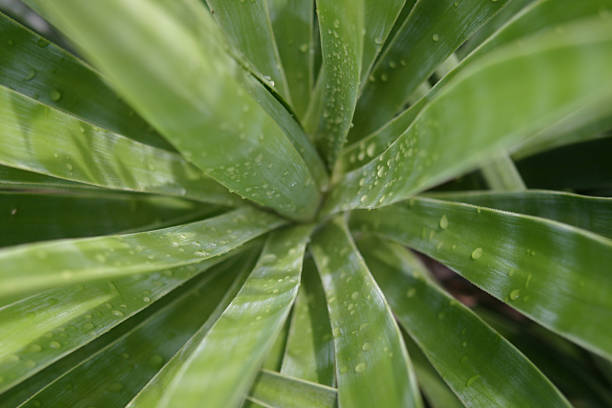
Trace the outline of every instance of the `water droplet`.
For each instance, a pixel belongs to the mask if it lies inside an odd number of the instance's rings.
[[[42,349],[43,348],[39,345],[35,343],[33,344],[32,344],[28,347],[28,351],[33,352],[40,352]]]
[[[444,230],[446,230],[448,227],[448,220],[446,216],[447,215],[443,215],[440,220],[439,223],[440,228]]]
[[[406,297],[410,298],[414,296],[416,292],[416,290],[415,288],[411,288],[409,289],[408,289],[406,293]]]
[[[154,355],[149,359],[149,363],[154,366],[158,367],[162,365],[164,361],[163,357],[159,355]]]
[[[301,45],[300,44],[299,50],[300,52],[305,53],[308,51],[308,45],[309,44],[305,43]]]
[[[51,100],[56,102],[60,100],[62,98],[62,94],[59,90],[55,89],[51,91],[50,96]]]
[[[148,297],[144,297],[143,300],[145,303],[148,303],[152,300]]]
[[[367,147],[366,152],[369,157],[373,157],[375,153],[376,144],[374,143],[372,143]]]
[[[365,363],[360,363],[356,365],[354,369],[356,371],[354,372],[360,373],[364,372],[366,367]]]
[[[42,38],[39,38],[36,43],[39,47],[44,48],[48,46],[50,42]]]
[[[519,298],[520,296],[520,291],[519,289],[515,289],[510,292],[510,298],[511,300],[515,300]]]
[[[362,345],[362,350],[364,351],[366,351],[370,350],[371,347],[369,343],[368,344],[367,342]]]
[[[60,343],[56,341],[53,341],[49,343],[49,347],[53,349],[58,349],[62,346],[61,345]]]
[[[351,296],[352,299],[355,300],[359,297],[359,293],[355,291],[355,292],[352,293]]]
[[[124,313],[118,310],[113,310],[112,313],[114,316],[119,317],[123,317],[124,315]]]
[[[471,252],[471,257],[474,261],[475,260],[479,259],[482,255],[483,251],[482,248],[478,247],[479,248],[474,249],[472,253]]]
[[[432,38],[434,42],[440,41],[439,40],[440,38],[438,34],[436,33],[432,35]]]
[[[480,375],[476,375],[469,378],[466,383],[466,386],[470,386],[476,381],[480,378]]]
[[[28,81],[33,79],[36,75],[37,74],[36,70],[32,69],[29,69],[27,75],[26,73],[25,80],[27,80]]]

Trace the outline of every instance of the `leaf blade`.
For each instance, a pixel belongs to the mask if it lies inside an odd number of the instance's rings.
[[[327,300],[330,322],[334,339],[339,406],[370,407],[379,404],[383,406],[405,406],[418,407],[422,405],[409,358],[402,342],[400,332],[382,295],[351,239],[342,220],[336,218],[319,230],[313,238],[311,250],[320,275]]]

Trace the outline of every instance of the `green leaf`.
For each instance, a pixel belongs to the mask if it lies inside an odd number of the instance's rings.
[[[282,374],[333,387],[335,383],[334,356],[334,347],[323,288],[312,258],[307,258],[304,262],[301,285],[295,302],[291,324],[281,370]]]
[[[143,144],[88,124],[68,115],[0,86],[0,132],[4,140],[0,147],[0,163],[8,166],[69,180],[112,189],[173,195],[221,204],[236,204],[239,200],[214,181],[203,176],[200,170],[189,164],[177,154]]]
[[[600,15],[606,19],[605,11],[612,9],[612,5],[606,0],[588,0],[577,2],[570,0],[562,0],[552,1],[544,0],[535,3],[510,22],[505,25],[482,45],[469,55],[454,69],[440,80],[433,89],[422,98],[380,128],[352,144],[342,153],[339,169],[345,172],[355,169],[363,165],[382,152],[409,127],[420,112],[439,92],[444,90],[451,79],[485,55],[490,52],[535,33],[548,31],[563,30],[564,24],[587,17]],[[548,133],[534,138],[533,143],[542,143],[540,138],[557,140],[556,133],[560,131],[568,131],[567,124],[562,123],[561,128],[553,126]],[[521,2],[513,1],[506,4],[496,17],[503,12],[511,9]],[[575,127],[577,123],[570,122],[571,128]],[[599,120],[604,127],[606,120]]]
[[[148,232],[101,237],[66,240],[12,247],[0,250],[0,277],[3,283],[0,289],[0,296],[89,281],[145,273],[197,263],[223,254],[285,223],[281,218],[249,207],[244,207],[210,219]]]
[[[403,345],[400,333],[382,293],[376,284],[354,244],[342,219],[335,218],[323,227],[313,238],[311,250],[322,280],[327,302],[335,347],[336,371],[339,405],[345,407],[394,407],[398,406],[413,407],[421,407],[422,404],[408,355]]]
[[[78,195],[58,194],[41,195],[33,193],[0,192],[0,213],[3,220],[2,234],[0,238],[0,247],[38,241],[66,238],[75,238],[125,232],[133,232],[157,228],[201,218],[220,212],[220,207],[203,205],[180,199],[136,195],[105,193],[87,193]]]
[[[522,192],[510,193],[477,191],[471,192],[432,193],[428,194],[431,198],[465,203],[489,208],[534,216],[554,220],[583,229],[594,232],[608,238],[612,238],[612,198],[585,196],[565,192],[543,191],[532,190]]]
[[[523,407],[527,406],[558,407],[570,405],[553,385],[534,365],[506,340],[477,317],[474,313],[437,287],[424,277],[423,267],[415,256],[400,246],[382,243],[377,238],[364,241],[360,247],[368,264],[402,326],[416,342],[436,369],[467,407]],[[503,376],[500,376],[500,367],[503,367]]]
[[[404,343],[411,358],[418,381],[421,390],[429,404],[434,408],[463,408],[464,406],[458,398],[439,375],[415,342],[411,339],[409,335],[403,333],[403,337]]]
[[[206,0],[213,17],[217,21],[232,44],[249,65],[257,76],[289,102],[291,102],[290,89],[287,82],[276,43],[268,9],[267,1],[212,0]]]
[[[36,407],[43,403],[49,406],[124,406],[160,369],[208,319],[237,278],[234,269],[243,270],[242,275],[246,274],[249,262],[238,263],[232,262],[231,267],[217,268],[195,282],[190,282],[181,295],[126,333],[60,377],[52,380],[45,388],[31,397],[23,407]],[[139,370],[132,370],[135,365]]]
[[[321,36],[322,58],[321,88],[322,92],[322,111],[314,138],[328,165],[331,169],[344,143],[352,120],[354,110],[357,100],[360,80],[364,41],[363,32],[365,28],[365,0],[317,0],[316,4]]]
[[[97,72],[73,55],[26,28],[0,12],[0,33],[9,46],[0,46],[0,60],[4,61],[0,69],[0,85],[10,88],[21,94],[37,100],[44,104],[71,114],[84,121],[126,136],[143,143],[162,148],[172,150],[171,146],[162,138],[139,116],[116,95],[103,81]],[[77,88],[79,92],[68,92]]]
[[[85,4],[77,0],[69,0],[51,3],[37,0],[28,0],[28,4],[35,4],[51,22],[64,31],[100,69],[117,91],[185,156],[208,175],[242,196],[291,218],[303,220],[312,218],[319,204],[320,194],[304,161],[278,125],[253,98],[247,94],[242,84],[248,75],[226,51],[221,32],[204,6],[196,0],[176,2],[151,2],[147,0],[135,0],[128,4],[120,0],[113,0],[92,4]]]
[[[506,153],[499,153],[494,155],[491,160],[481,167],[481,172],[490,189],[496,191],[522,191],[526,189],[524,182],[519,174],[513,161]]]
[[[268,370],[262,370],[257,377],[249,395],[249,400],[254,401],[266,407],[281,408],[332,408],[336,407],[336,389],[279,374]]]
[[[385,42],[393,26],[400,14],[407,0],[386,0],[370,1],[366,0],[364,3],[364,11],[365,21],[364,25],[365,31],[363,41],[363,48],[360,79],[360,87],[364,86],[371,69]],[[408,3],[414,3],[414,0],[409,0]]]
[[[0,383],[0,392],[5,390],[31,376],[63,356],[84,345],[148,306],[164,295],[196,275],[221,261],[225,257],[218,257],[193,265],[170,269],[150,274],[96,282],[44,291],[3,306],[0,310],[0,371],[4,380]],[[33,310],[39,311],[33,314]]]
[[[474,311],[484,320],[522,352],[530,360],[550,379],[569,400],[579,406],[592,407],[602,407],[612,405],[612,393],[608,386],[597,375],[593,375],[593,363],[582,349],[540,326],[527,322],[504,317],[498,313],[493,313],[488,310],[480,308]]]
[[[496,34],[500,28],[519,15],[531,5],[539,0],[510,0],[495,14],[487,21],[462,44],[456,51],[457,57],[463,59],[483,43]]]
[[[383,153],[366,165],[344,176],[326,202],[323,212],[330,213],[353,208],[374,208],[402,200],[474,166],[492,152],[503,151],[524,141],[534,134],[568,117],[574,121],[580,122],[594,110],[606,110],[612,95],[612,78],[609,67],[612,62],[612,25],[598,19],[579,23],[559,33],[546,33],[525,43],[518,43],[490,55],[464,71],[420,113],[409,128]]]
[[[276,42],[291,94],[292,105],[298,117],[302,118],[306,112],[314,80],[313,69],[313,0],[267,0],[271,22],[275,36]]]
[[[359,211],[353,214],[354,225],[409,246],[426,254],[443,263],[486,291],[542,325],[578,344],[603,356],[612,357],[612,323],[608,317],[612,310],[612,300],[609,295],[612,288],[612,277],[602,266],[612,263],[612,240],[559,222],[465,204],[415,197],[409,204],[390,206],[373,212]]]
[[[290,321],[291,319],[288,317],[285,322],[277,336],[272,346],[268,352],[262,365],[261,368],[264,369],[277,372],[280,371],[284,355],[287,340]]]
[[[256,375],[259,368],[280,330],[290,310],[298,290],[305,246],[312,228],[311,226],[299,226],[271,234],[257,264],[236,296],[208,332],[199,331],[187,344],[142,391],[127,407],[153,407],[198,406],[205,397],[207,405],[213,407],[234,407],[240,405]]]
[[[35,190],[39,193],[53,193],[59,191],[67,192],[70,191],[87,191],[96,190],[97,188],[90,185],[72,182],[27,171],[0,165],[0,188],[7,190]]]
[[[433,72],[437,65],[441,63],[458,48],[465,39],[504,5],[507,0],[495,1],[467,0],[460,1],[448,0],[440,0],[435,2],[425,1],[418,1],[384,53],[379,59],[361,96],[355,112],[354,125],[349,137],[349,141],[355,141],[375,130],[391,119],[396,113],[400,111],[413,91]]]
[[[12,408],[16,407],[49,384],[52,380],[61,376],[98,351],[126,333],[145,319],[158,309],[166,301],[160,301],[154,303],[137,314],[113,328],[109,331],[99,336],[82,347],[68,354],[64,357],[42,370],[1,394],[0,403],[0,407],[5,408]],[[173,296],[164,297],[165,300]]]

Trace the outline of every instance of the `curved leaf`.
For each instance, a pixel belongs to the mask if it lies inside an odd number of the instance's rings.
[[[320,197],[317,187],[304,161],[278,125],[243,88],[242,83],[248,75],[229,55],[219,29],[206,9],[199,1],[163,2],[110,0],[100,3],[86,4],[78,0],[55,2],[28,0],[28,4],[34,4],[57,26],[79,45],[120,94],[157,129],[189,160],[211,177],[242,196],[291,218],[303,220],[312,218],[318,206]]]
[[[21,407],[37,407],[43,403],[47,406],[76,406],[80,405],[103,406],[124,406],[159,370],[184,344],[209,317],[221,301],[236,278],[236,272],[226,267],[215,269],[198,281],[190,283],[181,295],[120,337],[60,377],[54,380],[42,390],[29,398]],[[232,269],[243,269],[246,273],[246,268],[236,262],[231,262]],[[138,370],[130,369],[136,365]]]
[[[434,408],[463,408],[464,406],[458,398],[440,376],[414,341],[405,333],[403,338],[408,352],[411,358],[418,381],[421,390],[429,404]]]
[[[66,238],[74,238],[153,229],[208,216],[220,211],[220,207],[200,205],[189,201],[167,198],[120,194],[98,194],[66,195],[62,194],[40,195],[29,193],[0,193],[0,212],[2,219],[2,235],[0,235],[0,247],[38,241]]]
[[[45,291],[0,307],[0,371],[4,380],[0,383],[0,392],[5,390],[31,376],[60,358],[96,338],[141,310],[149,306],[164,295],[196,275],[221,261],[225,257],[218,257],[193,265],[170,269],[146,275],[90,283]],[[32,315],[32,310],[39,310],[36,314]]]
[[[467,203],[479,206],[555,220],[565,224],[572,225],[582,229],[594,232],[608,238],[612,238],[612,198],[585,196],[565,192],[543,191],[532,190],[523,192],[509,193],[476,191],[472,192],[440,193],[429,193],[430,197],[443,200]]]
[[[612,263],[612,240],[571,226],[540,218],[462,204],[415,197],[409,204],[391,206],[372,212],[357,211],[352,217],[356,227],[368,230],[414,248],[442,262],[472,282],[549,329],[592,351],[609,358],[612,354],[612,321],[606,317],[612,312],[612,277],[603,266]]]
[[[361,245],[365,259],[382,289],[400,323],[420,347],[440,374],[467,407],[520,407],[531,406],[554,407],[571,406],[547,378],[524,356],[515,347],[482,321],[475,314],[424,278],[423,267],[416,258],[400,246],[382,243],[379,239],[370,239]],[[499,374],[503,366],[503,375]]]
[[[292,99],[274,35],[268,9],[267,1],[210,0],[206,0],[212,15],[219,24],[230,41],[237,49],[241,56],[246,57],[246,62],[253,67],[254,72],[269,86],[274,89],[290,103]]]
[[[322,212],[329,213],[355,208],[372,208],[387,205],[405,198],[468,169],[493,152],[506,150],[555,123],[568,117],[575,121],[583,120],[588,111],[605,110],[606,102],[612,99],[612,76],[608,68],[612,62],[612,25],[599,19],[579,23],[561,33],[548,33],[532,40],[527,44],[515,44],[509,49],[494,53],[465,71],[424,109],[409,128],[383,153],[366,165],[344,176],[326,202]]]
[[[4,142],[0,145],[0,163],[8,166],[69,180],[112,189],[173,195],[221,204],[236,204],[239,200],[214,181],[205,177],[199,170],[185,161],[177,154],[143,144],[88,124],[68,115],[0,86],[0,133]]]
[[[334,347],[324,293],[316,268],[311,258],[307,258],[304,262],[301,285],[295,302],[292,319],[281,369],[282,374],[333,387],[335,383],[334,356]]]
[[[280,57],[284,67],[291,96],[292,105],[298,117],[302,118],[306,112],[314,80],[313,69],[313,18],[314,0],[267,0],[270,17]]]
[[[208,332],[198,331],[185,346],[143,390],[127,407],[154,407],[197,406],[204,400],[209,407],[232,407],[239,406],[253,381],[261,364],[279,332],[290,310],[298,289],[304,251],[312,226],[299,226],[271,234],[255,267],[238,293]]]
[[[0,47],[0,58],[3,62],[0,68],[0,85],[10,88],[21,94],[37,100],[47,105],[69,113],[84,121],[149,145],[172,150],[171,146],[162,138],[109,88],[95,71],[73,55],[0,13],[0,33],[8,46]],[[79,92],[69,92],[77,88]]]
[[[336,407],[336,389],[279,374],[268,370],[262,370],[257,377],[249,395],[249,400],[259,403],[266,407],[279,408],[332,408]]]
[[[562,31],[564,24],[584,18],[600,15],[606,19],[605,10],[612,10],[612,5],[606,0],[586,0],[579,2],[571,0],[542,0],[535,2],[498,31],[482,45],[464,59],[438,82],[429,93],[395,117],[383,126],[350,146],[343,152],[340,169],[345,172],[358,168],[371,160],[383,151],[410,126],[416,117],[429,101],[432,101],[439,91],[443,91],[452,79],[483,56],[498,48],[508,45],[517,40],[522,41],[530,35],[537,32],[554,31]],[[540,143],[544,140],[557,139],[557,132],[566,132],[566,124],[560,128],[554,126],[545,134],[528,141],[527,145]],[[522,1],[509,1],[494,19],[504,12],[520,4]],[[570,122],[572,130],[577,124]],[[604,117],[600,122],[606,122]]]
[[[421,407],[422,404],[409,358],[402,342],[401,336],[390,309],[355,246],[341,218],[335,218],[323,227],[313,238],[311,250],[322,280],[327,302],[335,347],[336,371],[339,405],[343,407]]]
[[[365,27],[365,0],[317,0],[316,4],[321,37],[322,58],[321,87],[323,93],[321,105],[322,109],[314,139],[329,167],[332,168],[336,158],[343,146],[350,127],[357,98],[360,80],[364,41],[363,34]]]
[[[493,1],[469,0],[457,1],[451,0],[425,1],[421,0],[416,3],[411,12],[376,65],[363,91],[355,112],[354,125],[349,136],[349,141],[355,141],[375,130],[393,117],[401,109],[415,89],[433,72],[437,65],[443,62],[467,37],[492,16],[505,4],[507,0]]]
[[[192,264],[223,254],[285,223],[282,219],[267,213],[248,207],[244,207],[210,219],[148,232],[102,237],[65,240],[12,247],[0,250],[0,278],[3,284],[0,288],[0,296],[40,289],[108,278],[145,273]]]

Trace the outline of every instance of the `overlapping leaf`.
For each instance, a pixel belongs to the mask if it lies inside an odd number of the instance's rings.
[[[484,208],[471,205],[424,198],[416,198],[406,204],[390,206],[373,212],[359,211],[353,214],[354,225],[412,247],[440,261],[480,287],[551,330],[603,356],[611,357],[612,353],[612,325],[607,317],[612,309],[612,278],[603,266],[612,263],[612,240],[565,224],[540,218]]]
[[[197,263],[223,254],[287,222],[275,216],[249,207],[244,207],[210,219],[148,232],[112,236],[55,241],[7,248],[0,251],[0,278],[3,283],[0,289],[0,296],[81,282],[152,272]]]
[[[361,245],[365,259],[385,294],[395,314],[403,327],[417,343],[440,374],[467,407],[501,407],[548,406],[561,407],[570,405],[555,387],[511,344],[466,308],[426,279],[421,265],[416,258],[400,246],[381,243],[379,239],[370,239]],[[499,367],[504,368],[504,376],[499,375]]]
[[[258,369],[279,332],[297,295],[304,251],[312,226],[298,226],[274,233],[269,238],[257,264],[236,296],[209,330],[197,332],[189,342],[128,406],[132,408],[153,406],[158,407],[190,406],[198,405],[204,397],[209,407],[232,407],[239,406],[254,379]]]
[[[421,408],[422,404],[409,358],[403,344],[399,330],[380,290],[377,286],[355,246],[341,218],[335,218],[320,230],[313,238],[311,249],[323,283],[335,345],[336,375],[339,405],[345,407],[400,406]]]
[[[589,110],[605,110],[612,98],[612,76],[608,68],[612,60],[612,26],[605,20],[597,19],[579,23],[561,33],[546,33],[526,44],[519,44],[493,54],[467,69],[460,75],[422,111],[412,124],[388,149],[366,165],[344,176],[327,200],[323,211],[329,213],[355,208],[374,208],[396,202],[468,169],[493,152],[502,151],[527,139],[534,134],[568,117],[579,122]]]
[[[118,0],[87,4],[77,1],[48,2],[28,0],[76,43],[103,73],[118,92],[188,159],[210,176],[238,194],[293,218],[308,219],[313,216],[320,198],[316,184],[302,158],[277,124],[244,89],[241,84],[247,74],[227,52],[219,29],[204,6],[196,0],[177,2],[154,2],[139,0],[128,3]]]

